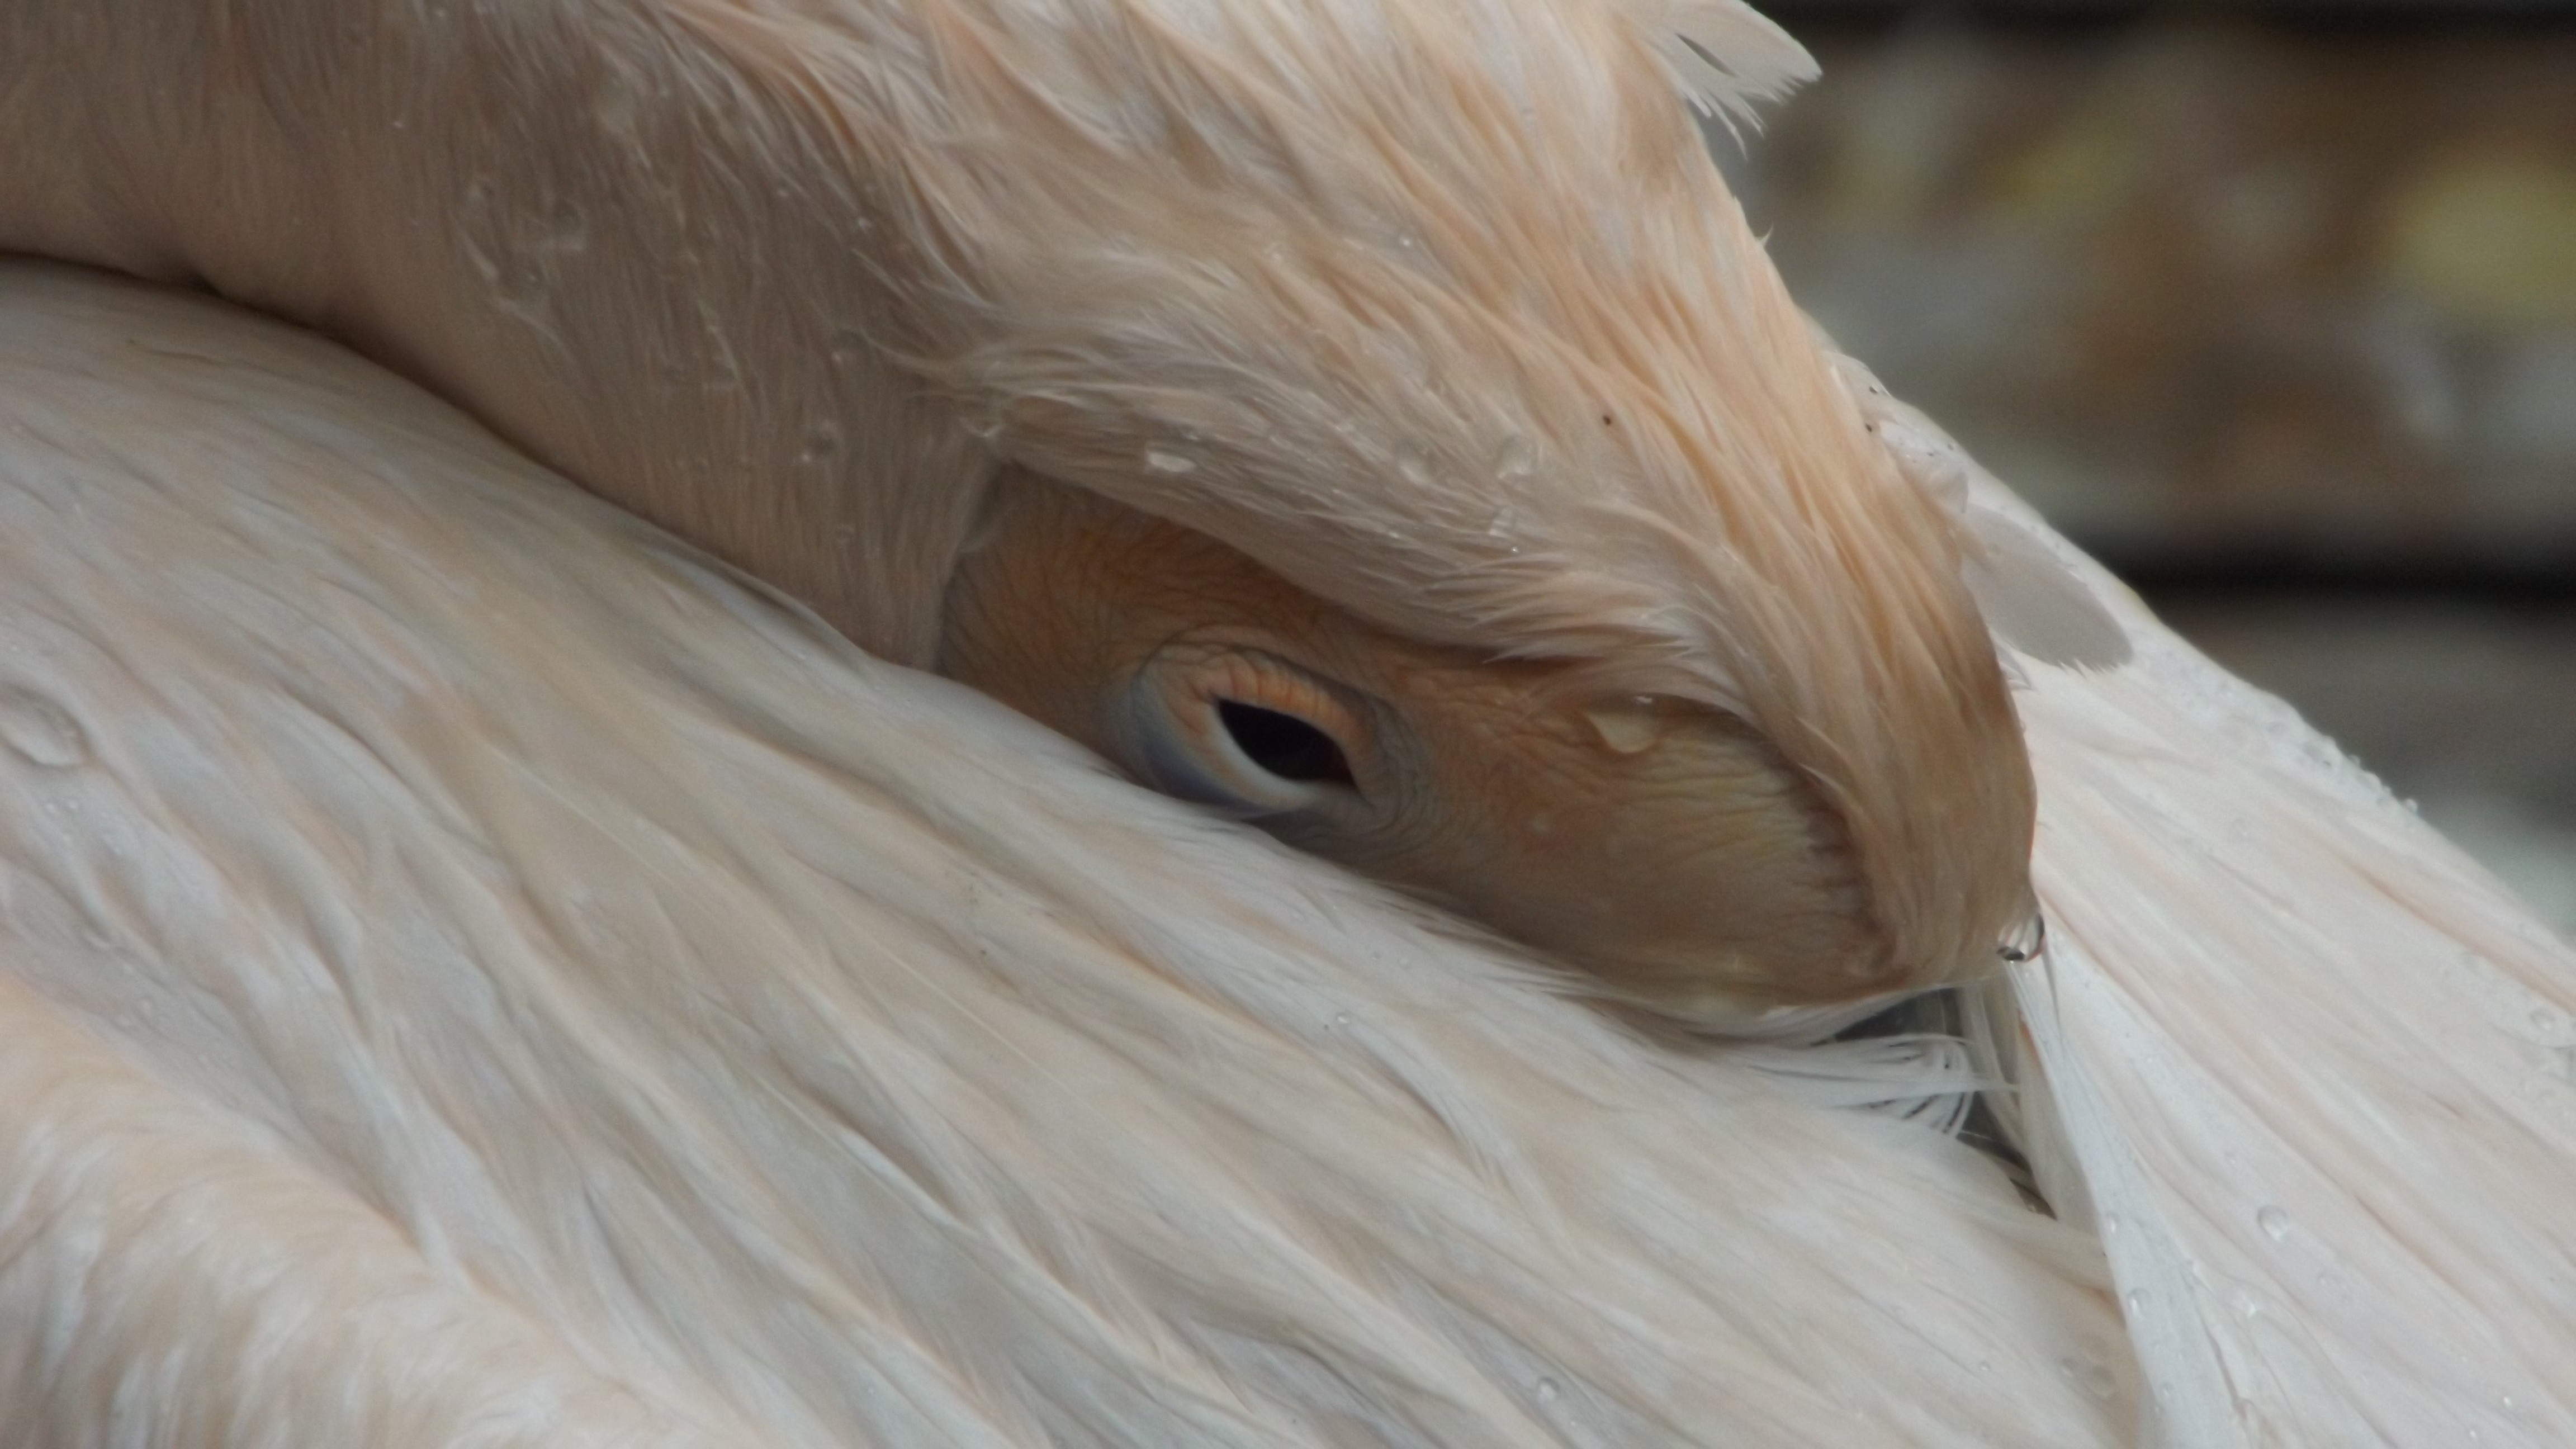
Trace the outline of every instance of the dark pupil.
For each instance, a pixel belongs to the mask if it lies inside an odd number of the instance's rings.
[[[1294,782],[1325,782],[1349,785],[1354,781],[1343,752],[1328,735],[1294,716],[1229,700],[1219,700],[1219,715],[1233,741],[1252,761],[1274,776]]]

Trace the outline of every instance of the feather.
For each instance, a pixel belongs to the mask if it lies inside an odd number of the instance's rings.
[[[2018,1138],[2061,1217],[2095,1225],[2118,1279],[2130,1339],[2149,1373],[2149,1445],[2469,1442],[2539,1447],[2576,1435],[2575,1235],[2552,1205],[2576,1188],[2576,953],[2284,705],[2227,676],[2170,633],[2099,567],[2078,561],[2075,576],[2136,647],[2118,672],[2039,671],[2022,699],[2044,792],[2036,869],[2051,931],[2045,960],[2013,970],[2014,1009],[1996,1023],[2004,1073],[2020,1077]],[[1977,477],[1973,502],[2044,538],[2044,526],[1990,478]]]
[[[1811,1056],[1646,1039],[1563,992],[1536,964],[1253,833],[1122,783],[1063,741],[954,684],[866,657],[772,593],[536,468],[444,406],[322,341],[194,299],[13,263],[0,273],[0,799],[0,1171],[0,1436],[12,1443],[562,1442],[1218,1445],[2117,1444],[2136,1383],[2090,1240],[2021,1207],[2000,1173],[1922,1123],[1841,1108],[1955,1091],[1955,1064],[1859,1043]],[[2067,1345],[2091,1345],[2107,1378],[2069,1379]],[[306,1418],[316,1400],[383,1420]]]
[[[0,246],[183,278],[345,337],[458,403],[538,459],[788,591],[880,658],[931,663],[948,582],[997,469],[1012,463],[1223,541],[1312,594],[1397,634],[1508,658],[1576,661],[1599,689],[1695,701],[1743,717],[1836,817],[1885,949],[1854,978],[1882,986],[1973,975],[2027,918],[2032,791],[2004,676],[1959,564],[1971,541],[1875,445],[1717,173],[1654,45],[1693,56],[1695,93],[1737,106],[1803,72],[1800,54],[1740,5],[1589,0],[649,0],[524,0],[474,7],[247,0],[240,66],[214,67],[166,0],[0,6],[0,132],[25,138],[0,176]]]
[[[1630,0],[1630,12],[1655,40],[1656,51],[1666,60],[1685,99],[1702,114],[1723,119],[1731,132],[1758,123],[1757,105],[1784,99],[1792,90],[1815,79],[1818,69],[1806,50],[1765,16],[1736,0]]]
[[[1921,411],[1894,397],[1861,362],[1832,350],[1832,342],[1819,329],[1816,335],[1829,352],[1842,383],[1907,482],[1954,517],[1968,546],[1963,553],[1962,579],[2000,645],[2041,663],[2080,669],[2113,669],[2129,660],[2131,648],[2122,626],[2080,577],[2074,551],[2021,521],[2020,515],[1976,500],[2008,491]]]
[[[0,307],[0,952],[6,1057],[0,1399],[14,1442],[667,1436],[673,1443],[2124,1443],[2351,1442],[2567,1443],[2571,1433],[2569,954],[2304,727],[2178,646],[1937,433],[1817,348],[1671,102],[1656,50],[1704,103],[1775,90],[1796,66],[1733,9],[1459,0],[1324,5],[603,3],[181,10],[111,0],[0,10],[1,243],[186,279],[347,334],[467,404],[513,446],[328,346],[209,308],[13,266]],[[2030,783],[1986,629],[2034,659],[2020,695],[2046,794],[2039,877],[2057,940],[1968,1046],[1688,1044],[1627,1031],[1474,932],[1138,791],[988,702],[915,673],[986,477],[1009,458],[1206,530],[1371,620],[1744,710],[1835,798],[1897,934],[1947,961],[2019,906]],[[2021,1211],[2004,1176],[1926,1125],[1990,1069],[2057,1223]],[[872,650],[537,469],[529,453],[745,562]]]

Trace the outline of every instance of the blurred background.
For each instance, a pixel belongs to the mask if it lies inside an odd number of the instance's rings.
[[[2310,0],[2222,5],[1755,0],[1817,54],[1824,80],[1773,112],[1763,135],[1716,148],[1797,296],[1833,334],[2224,665],[2286,699],[2576,938],[2576,4],[2523,0]]]

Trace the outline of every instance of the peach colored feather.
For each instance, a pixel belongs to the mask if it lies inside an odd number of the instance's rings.
[[[0,13],[0,126],[31,141],[0,160],[0,245],[208,284],[229,297],[336,332],[463,405],[540,459],[788,590],[883,658],[927,663],[942,588],[996,466],[1012,461],[1212,535],[1320,596],[1404,634],[1513,656],[1585,660],[1594,686],[1710,702],[1744,716],[1820,794],[1846,831],[1885,952],[1847,965],[1854,991],[1981,972],[2027,919],[2031,788],[2010,700],[1961,572],[1960,524],[1892,468],[1708,162],[1668,61],[1687,51],[1691,94],[1730,109],[1803,75],[1803,55],[1740,5],[1589,0],[530,0],[429,7],[333,0],[101,0]]]

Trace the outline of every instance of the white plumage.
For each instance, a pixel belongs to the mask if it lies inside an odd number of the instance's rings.
[[[1802,1442],[1825,1434],[1933,1444],[2109,1442],[2126,1405],[2059,1372],[2076,1343],[2125,1383],[2112,1304],[2081,1234],[2026,1211],[1985,1161],[1920,1127],[1810,1105],[1873,1075],[1867,1047],[1834,1061],[1647,1044],[1499,949],[1262,837],[1122,783],[1049,734],[953,684],[872,661],[698,557],[523,463],[443,407],[324,344],[197,303],[20,266],[9,271],[0,351],[0,615],[12,716],[52,742],[6,757],[7,957],[15,973],[9,1273],[0,1276],[15,1442],[551,1442],[573,1424],[671,1421],[740,1444]],[[179,1426],[238,1401],[245,1426],[206,1436]]]
[[[1043,732],[953,685],[870,661],[737,579],[527,466],[442,407],[326,346],[197,303],[17,266],[0,301],[0,514],[8,1083],[4,1306],[11,1443],[1061,1442],[2124,1443],[2158,1387],[2175,1444],[2559,1442],[2569,1420],[2570,959],[2492,886],[2276,705],[2229,681],[2132,610],[2139,663],[2107,677],[2041,669],[2026,700],[2046,789],[2041,862],[2055,949],[2020,981],[2071,1160],[2042,1164],[2070,1227],[2024,1212],[1981,1160],[1917,1126],[1817,1105],[1921,1088],[1919,1063],[1874,1095],[1869,1050],[1680,1049],[1627,1034],[1493,949],[1253,835],[1122,785]],[[2124,1301],[2103,1286],[2088,1198]]]
[[[324,343],[207,303],[15,263],[0,272],[0,1302],[0,1423],[10,1444],[2398,1444],[2576,1443],[2576,958],[2287,711],[2211,669],[2069,551],[2057,556],[2127,634],[2135,661],[2103,675],[2025,662],[2019,702],[2043,788],[2037,873],[2054,947],[1994,1003],[2050,1219],[2024,1210],[2000,1171],[1900,1112],[1963,1081],[1949,1055],[1904,1043],[1800,1049],[1682,1042],[1618,1024],[1513,951],[1252,834],[1116,781],[1080,751],[964,689],[863,655],[776,597],[546,474],[438,402]],[[1914,478],[2007,521],[2019,506],[1898,407],[1863,396]],[[1757,90],[1795,74],[1775,57],[1733,71]]]

